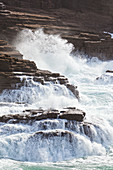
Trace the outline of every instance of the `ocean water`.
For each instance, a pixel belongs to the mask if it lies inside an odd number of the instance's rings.
[[[47,120],[36,122],[32,125],[15,124],[3,123],[0,124],[0,169],[3,170],[58,170],[62,169],[66,170],[70,169],[79,170],[95,170],[99,169],[104,170],[113,170],[113,75],[109,73],[106,73],[106,70],[112,70],[113,65],[113,61],[101,61],[96,58],[89,59],[87,56],[82,56],[77,52],[74,54],[71,53],[73,49],[73,45],[64,40],[58,35],[48,35],[43,32],[43,30],[38,30],[33,32],[30,30],[22,30],[15,40],[16,48],[23,54],[24,58],[34,61],[38,68],[60,73],[68,78],[71,84],[78,86],[78,89],[80,93],[80,102],[75,98],[71,92],[67,90],[65,86],[61,85],[48,83],[44,86],[33,81],[33,79],[26,76],[27,87],[24,86],[17,90],[5,90],[0,96],[0,114],[3,115],[11,113],[12,114],[19,113],[17,114],[22,114],[24,109],[34,109],[41,108],[48,109],[52,108],[57,109],[62,109],[69,106],[84,110],[86,113],[86,117],[85,122],[89,122],[91,127],[92,137],[86,136],[84,132],[80,132],[81,123],[76,125],[76,130],[72,129],[71,124],[67,129],[66,124],[66,120]],[[58,133],[58,136],[47,137],[48,134]],[[21,80],[26,77],[20,76]],[[47,128],[43,129],[43,124]]]

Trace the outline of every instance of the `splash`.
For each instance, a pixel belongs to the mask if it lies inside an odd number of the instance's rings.
[[[102,118],[105,114],[109,120],[108,111],[111,116],[113,106],[112,99],[113,95],[112,94],[112,86],[113,80],[109,76],[106,83],[106,79],[103,79],[103,81],[95,80],[107,71],[105,70],[112,70],[113,61],[105,62],[100,61],[96,58],[89,59],[86,57],[81,57],[80,54],[76,55],[72,55],[71,53],[73,49],[73,45],[67,42],[68,41],[63,39],[58,35],[49,35],[44,33],[42,29],[34,31],[28,29],[20,32],[16,40],[15,39],[16,47],[23,55],[25,59],[29,59],[34,61],[36,63],[38,68],[51,70],[53,72],[59,72],[69,78],[70,83],[76,85],[74,86],[78,86],[78,89],[80,93],[81,102],[79,103],[78,103],[73,100],[72,103],[75,106],[86,111],[89,119],[90,114],[91,115],[102,116]],[[64,99],[63,98],[59,96],[59,98],[56,98],[56,102],[59,101],[62,103]],[[49,104],[52,102],[53,97],[52,99],[51,97]],[[67,101],[70,101],[70,96],[67,100]],[[69,103],[68,105],[71,104],[70,102]],[[44,98],[45,100],[45,95]],[[109,110],[108,108],[109,105]]]
[[[35,122],[35,124],[31,126],[27,125],[19,125],[1,124],[0,129],[1,136],[0,141],[0,148],[2,148],[0,155],[2,157],[25,161],[41,162],[46,161],[59,161],[82,157],[99,155],[105,158],[106,153],[112,156],[113,152],[112,142],[113,140],[113,102],[112,103],[113,96],[112,79],[106,81],[104,77],[102,81],[96,79],[106,72],[107,69],[112,69],[113,61],[105,62],[100,61],[96,58],[88,59],[85,57],[83,58],[79,55],[72,55],[73,45],[64,40],[58,35],[47,35],[41,30],[32,31],[30,30],[23,30],[18,36],[16,40],[16,47],[23,55],[25,59],[33,60],[37,65],[38,68],[60,73],[67,76],[71,83],[79,87],[81,101],[78,103],[64,86],[49,84],[43,85],[36,83],[31,79],[29,86],[25,87],[25,86],[17,90],[12,90],[4,91],[0,97],[1,106],[3,114],[13,113],[15,112],[22,113],[23,109],[42,107],[45,108],[62,108],[68,106],[75,106],[85,111],[86,111],[86,121],[90,122],[90,125],[92,137],[91,138],[86,135],[84,131],[81,132],[78,126],[78,131],[72,127],[69,121],[70,126],[66,129],[64,121],[60,122],[59,120],[48,120],[48,122]],[[16,105],[15,101],[22,104]]]
[[[51,71],[60,72],[64,72],[68,71],[67,65],[72,65],[70,66],[74,67],[73,61],[74,61],[72,57],[68,55],[72,51],[73,47],[73,45],[71,44],[67,44],[67,40],[62,40],[59,35],[53,36],[55,35],[50,35],[44,34],[43,30],[39,29],[41,30],[34,31],[34,32],[30,30],[23,30],[18,36],[16,40],[16,48],[23,54],[25,59],[34,60],[38,68],[42,69],[46,69]]]

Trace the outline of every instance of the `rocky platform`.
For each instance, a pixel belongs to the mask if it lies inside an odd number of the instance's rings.
[[[0,121],[1,123],[16,124],[25,124],[34,126],[35,123],[39,123],[37,125],[38,130],[37,134],[43,134],[46,138],[48,135],[48,138],[51,134],[51,137],[57,136],[61,135],[55,131],[54,133],[52,132],[47,132],[47,134],[46,134],[47,136],[44,135],[45,134],[46,132],[42,132],[42,131],[49,130],[54,130],[61,129],[61,131],[66,130],[68,130],[68,132],[65,132],[65,134],[71,133],[70,131],[74,131],[76,133],[80,133],[84,134],[90,138],[92,140],[93,135],[92,126],[96,126],[89,123],[85,122],[85,119],[86,113],[83,111],[74,107],[70,107],[60,110],[55,110],[51,109],[47,110],[40,109],[24,110],[23,113],[19,114],[12,114],[0,116]],[[63,122],[64,120],[64,124]]]
[[[0,116],[0,123],[3,124],[5,123],[10,124],[18,124],[30,126],[33,129],[31,130],[35,129],[35,133],[29,136],[33,137],[38,143],[37,138],[39,136],[43,136],[43,138],[48,139],[49,139],[49,136],[53,141],[54,137],[60,137],[61,141],[65,135],[68,137],[68,135],[74,137],[74,134],[80,134],[84,136],[85,134],[91,141],[95,141],[101,143],[105,140],[100,136],[100,139],[97,139],[97,135],[98,137],[100,133],[100,131],[102,131],[101,127],[98,125],[86,122],[85,117],[86,119],[86,114],[85,112],[74,107],[70,107],[60,110],[55,110],[51,109],[47,110],[40,109],[24,110],[23,113],[19,114],[12,114]],[[95,132],[96,130],[96,134]]]
[[[82,122],[84,120],[86,113],[81,110],[74,108],[68,108],[61,110],[62,111],[56,110],[51,109],[47,110],[40,109],[34,110],[35,109],[31,110],[27,110],[23,111],[23,114],[16,114],[4,115],[0,117],[0,122],[5,123],[17,123],[32,124],[36,121],[51,119],[64,119],[72,121],[73,120],[80,122]]]
[[[25,84],[26,79],[26,75],[28,79],[32,79],[35,82],[41,83],[43,85],[47,83],[48,82],[55,84],[65,85],[72,93],[78,100],[79,98],[79,93],[76,86],[69,84],[69,83],[68,79],[64,76],[59,74],[60,73],[53,73],[49,71],[45,70],[41,70],[37,69],[36,64],[32,61],[20,59],[13,57],[12,57],[5,55],[0,55],[0,92],[1,92],[6,89],[13,89],[18,88],[22,86],[27,86],[27,84]]]

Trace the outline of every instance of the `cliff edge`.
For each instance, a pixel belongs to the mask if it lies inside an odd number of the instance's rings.
[[[21,0],[13,0],[8,1],[6,0],[2,0],[0,8],[0,39],[5,40],[9,43],[8,46],[10,46],[11,42],[15,37],[20,30],[27,28],[34,30],[40,28],[44,28],[44,31],[49,34],[60,34],[62,38],[66,39],[70,42],[74,44],[75,48],[75,52],[77,50],[90,57],[97,57],[102,60],[111,60],[113,57],[113,40],[109,32],[113,33],[113,2],[110,0],[107,1],[103,0],[99,1],[95,0],[69,0],[71,1],[65,0],[66,1],[60,0],[57,1],[53,0],[39,0],[35,1],[35,0],[30,1],[25,0],[21,1]],[[2,54],[6,54],[11,55],[12,53],[8,53],[9,49],[5,51],[6,47],[5,49],[2,45],[0,48]],[[17,50],[13,54],[17,54]]]

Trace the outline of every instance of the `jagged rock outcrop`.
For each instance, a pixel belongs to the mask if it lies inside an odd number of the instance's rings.
[[[73,43],[73,44],[75,48],[73,52],[79,51],[78,52],[82,55],[86,55],[90,58],[93,57],[97,57],[101,60],[112,60],[113,58],[113,39],[112,39],[110,34],[106,33],[101,34],[97,33],[98,34],[92,33],[93,34],[89,33],[80,33],[80,34],[73,36],[64,36],[62,37],[68,40],[68,42]]]
[[[27,60],[19,59],[15,57],[11,57],[7,55],[0,55],[0,92],[1,92],[5,89],[13,89],[18,88],[24,85],[25,85],[26,77],[23,77],[21,81],[21,76],[27,76],[32,79],[33,79],[33,81],[41,83],[43,85],[47,82],[52,82],[50,83],[65,85],[73,94],[78,100],[79,98],[79,93],[76,86],[71,85],[66,77],[63,76],[58,73],[53,73],[49,71],[45,70],[41,70],[37,69],[36,64],[32,61]]]
[[[81,122],[84,120],[85,116],[85,112],[84,112],[81,110],[74,108],[68,108],[61,111],[57,110],[51,110],[53,109],[47,110],[40,109],[34,110],[27,110],[23,111],[23,114],[16,114],[8,115],[4,115],[0,117],[0,122],[9,123],[24,123],[24,124],[28,123],[32,124],[33,122],[42,120],[47,119],[61,119],[72,120],[76,121]]]

